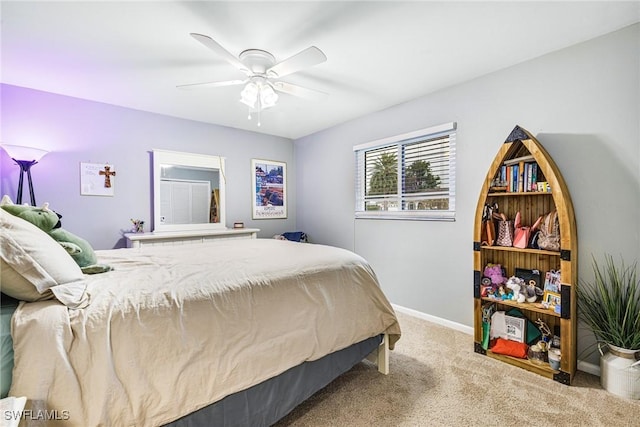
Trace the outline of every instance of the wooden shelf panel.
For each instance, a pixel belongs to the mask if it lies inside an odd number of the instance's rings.
[[[560,318],[560,314],[556,313],[553,310],[535,306],[536,303],[518,303],[517,301],[496,299],[488,297],[482,297],[481,299],[484,301],[491,302],[517,308],[523,310],[534,312]]]
[[[526,195],[537,196],[548,195],[550,196],[554,193],[548,192],[535,192],[531,191],[533,192],[489,192],[486,197],[494,197],[515,196],[521,196]]]
[[[552,251],[537,249],[526,248],[522,249],[513,247],[501,246],[481,246],[481,250],[495,250],[502,251],[517,252],[539,254],[553,256],[561,256],[560,252]]]
[[[548,363],[540,364],[532,362],[528,359],[522,359],[504,355],[491,352],[490,350],[487,350],[486,354],[490,357],[512,365],[514,365],[536,373],[545,377],[553,379],[554,375],[560,371],[552,370]]]

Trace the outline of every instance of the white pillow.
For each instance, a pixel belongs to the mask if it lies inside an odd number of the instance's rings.
[[[62,246],[51,237],[31,223],[13,215],[0,208],[0,256],[2,263],[0,264],[1,288],[2,292],[15,298],[30,301],[52,298],[51,291],[55,286],[82,281],[84,276],[78,265]],[[82,301],[61,301],[67,305],[79,306]],[[82,299],[86,298],[84,292],[78,298]],[[85,286],[83,281],[75,285]]]
[[[16,271],[2,259],[0,259],[0,273],[1,283],[0,290],[4,293],[19,300],[28,301],[35,301],[52,299],[53,295],[50,289],[45,290],[41,295],[31,283]]]

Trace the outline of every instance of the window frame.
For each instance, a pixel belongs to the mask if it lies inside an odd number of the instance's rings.
[[[455,190],[456,142],[457,122],[447,123],[357,145],[353,147],[355,162],[355,219],[385,219],[455,221]],[[402,191],[402,184],[406,170],[402,153],[404,147],[425,140],[437,139],[445,136],[449,137],[448,193],[442,197],[448,199],[450,207],[446,210],[410,210],[406,209],[394,211],[384,210],[365,210],[367,177],[365,175],[365,153],[386,148],[395,148],[396,152],[398,177],[397,181],[398,189],[397,198],[402,203],[408,193]]]

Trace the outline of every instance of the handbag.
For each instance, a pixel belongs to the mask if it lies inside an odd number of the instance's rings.
[[[513,247],[525,249],[528,245],[532,227],[524,226],[521,225],[521,215],[519,211],[518,211],[514,220],[514,230]]]
[[[513,246],[514,229],[513,225],[513,221],[508,220],[505,214],[497,214],[498,218],[497,223],[497,235],[495,245],[500,246],[504,246],[509,247]]]
[[[558,215],[557,211],[553,210],[544,216],[540,227],[540,231],[538,234],[537,244],[539,249],[554,251],[560,251],[560,235]]]
[[[497,212],[498,207],[497,204],[490,205],[486,203],[483,212],[482,220],[481,241],[481,245],[488,246],[493,246],[495,242],[496,232],[493,217],[494,212]]]
[[[528,243],[528,247],[534,249],[539,249],[537,241],[538,241],[538,237],[540,232],[540,229],[539,229],[543,219],[544,219],[544,215],[541,215],[531,227],[530,234],[529,242]]]

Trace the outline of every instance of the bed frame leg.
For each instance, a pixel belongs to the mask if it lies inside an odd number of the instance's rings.
[[[390,354],[389,346],[388,335],[384,333],[383,339],[378,348],[373,351],[366,359],[376,364],[379,372],[385,375],[389,375],[389,352]]]

